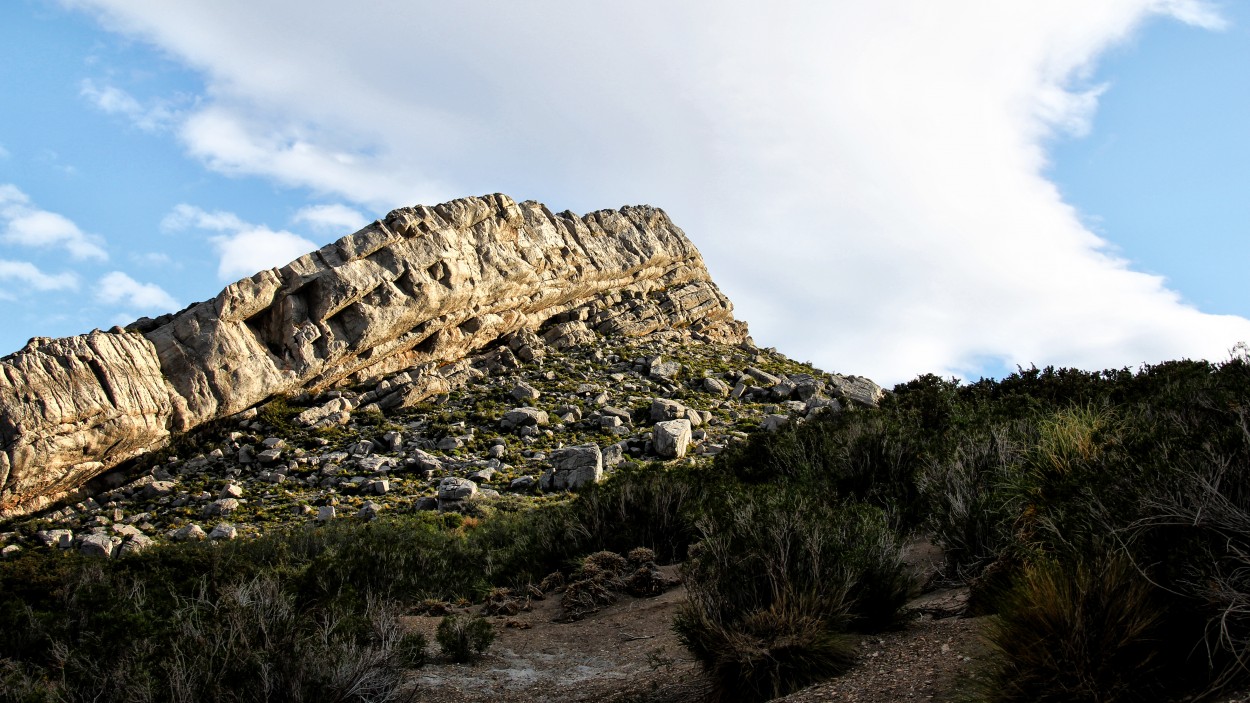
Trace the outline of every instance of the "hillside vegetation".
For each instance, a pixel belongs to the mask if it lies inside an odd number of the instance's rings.
[[[928,375],[898,386],[877,407],[822,413],[731,445],[712,460],[628,465],[566,500],[505,500],[469,513],[424,511],[271,530],[251,540],[161,545],[115,561],[36,551],[0,563],[0,686],[4,700],[258,701],[262,700],[375,701],[420,698],[403,673],[425,661],[427,643],[405,631],[399,617],[436,601],[483,600],[526,588],[553,589],[561,581],[576,583],[614,554],[646,547],[660,562],[681,562],[688,600],[673,625],[714,683],[712,695],[722,700],[765,700],[847,670],[857,658],[854,634],[896,627],[905,601],[925,585],[911,582],[899,556],[905,539],[927,534],[946,550],[943,579],[971,584],[973,612],[992,614],[991,651],[965,694],[976,701],[1177,701],[1215,695],[1245,682],[1250,627],[1250,363],[1238,357],[1221,364],[1178,360],[1134,371],[1023,370],[1002,380],[963,384]]]

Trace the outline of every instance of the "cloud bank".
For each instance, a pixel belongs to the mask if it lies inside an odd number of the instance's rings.
[[[1002,3],[887,0],[872,3],[700,2],[346,5],[325,1],[257,3],[234,0],[171,5],[157,0],[67,0],[118,32],[150,43],[202,74],[208,90],[171,126],[188,154],[216,172],[257,176],[356,204],[378,215],[393,207],[497,190],[583,211],[643,201],[663,207],[686,229],[759,341],[831,370],[861,373],[888,383],[926,372],[976,374],[981,368],[1049,363],[1097,368],[1183,357],[1223,358],[1236,341],[1250,339],[1250,320],[1205,314],[1185,303],[1160,277],[1140,273],[1086,227],[1045,176],[1047,143],[1081,132],[1095,116],[1101,86],[1087,84],[1097,57],[1157,16],[1217,31],[1223,22],[1211,5],[1197,0],[1056,0]],[[190,219],[215,232],[222,278],[251,273],[308,242],[288,232],[249,228],[201,211]],[[141,120],[148,111],[119,99],[114,112]]]

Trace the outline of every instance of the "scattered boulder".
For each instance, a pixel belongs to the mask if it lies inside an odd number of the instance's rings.
[[[478,492],[478,485],[467,478],[451,477],[446,477],[439,483],[437,491],[438,506],[439,510],[448,510],[460,506],[464,501],[469,500],[476,496]]]
[[[207,538],[207,535],[201,527],[193,523],[185,526],[174,531],[169,535],[171,540],[176,542],[195,541],[201,541]]]
[[[766,431],[771,432],[775,432],[788,424],[790,420],[789,415],[771,414],[765,417],[762,422],[762,428]]]
[[[519,381],[514,386],[510,393],[511,396],[518,401],[528,401],[537,400],[542,394],[533,386],[523,381]]]
[[[659,422],[653,428],[653,438],[655,453],[662,457],[669,458],[683,458],[691,441],[691,424],[689,420],[682,419]]]
[[[223,541],[234,540],[238,535],[238,530],[234,525],[222,522],[216,525],[208,535],[208,539],[216,541]]]
[[[657,398],[652,401],[650,409],[650,416],[652,421],[663,421],[679,419],[686,417],[686,409],[681,403],[667,399]]]
[[[204,506],[202,513],[204,517],[212,517],[229,515],[239,508],[240,504],[240,500],[233,498],[220,498]]]
[[[501,420],[501,427],[506,430],[523,427],[542,426],[549,424],[549,417],[547,412],[531,407],[520,407],[508,411]]]
[[[602,480],[603,472],[602,452],[595,443],[579,446],[557,449],[552,452],[550,457],[552,465],[548,472],[541,477],[540,485],[544,491],[561,490],[572,490]]]
[[[702,387],[705,392],[723,397],[728,397],[731,389],[729,385],[723,381],[719,379],[711,377],[703,378]]]
[[[104,534],[87,534],[82,537],[79,546],[79,552],[88,556],[109,558],[113,556],[117,545],[112,540],[112,538]]]
[[[357,513],[357,517],[366,521],[370,521],[376,518],[382,509],[381,505],[372,501],[366,501]]]

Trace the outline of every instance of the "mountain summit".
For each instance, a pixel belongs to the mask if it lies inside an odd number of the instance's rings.
[[[731,303],[713,283],[695,246],[661,209],[640,205],[579,216],[497,194],[396,210],[359,231],[277,269],[266,270],[227,286],[217,297],[155,320],[144,318],[128,327],[59,339],[33,338],[23,349],[0,360],[0,516],[30,512],[66,496],[92,478],[168,442],[171,435],[247,409],[273,396],[361,383],[406,370],[408,381],[382,402],[409,405],[449,390],[450,365],[504,337],[541,329],[547,342],[559,347],[592,341],[596,334],[636,337],[671,329],[693,339],[735,344],[747,340],[747,326],[733,317]]]

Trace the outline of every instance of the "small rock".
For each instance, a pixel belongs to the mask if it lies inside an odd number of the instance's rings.
[[[192,541],[201,541],[207,538],[207,535],[199,525],[192,523],[176,530],[170,534],[170,539],[177,542]]]
[[[357,513],[357,517],[364,520],[374,520],[382,509],[381,505],[372,501],[366,501]]]
[[[221,498],[241,498],[244,494],[244,489],[240,485],[233,483],[229,483],[219,492],[218,497]]]
[[[678,419],[686,417],[686,409],[681,403],[667,399],[657,398],[652,400],[650,411],[650,416],[652,421],[662,421]]]
[[[0,548],[0,558],[6,558],[4,559],[14,558],[18,556],[22,550],[21,546],[14,544],[13,544]]]
[[[140,553],[153,544],[152,539],[146,535],[141,534],[127,536],[117,549],[117,557],[123,557]]]
[[[539,482],[531,476],[523,476],[512,480],[509,485],[509,491],[519,493],[527,493],[533,491]]]
[[[382,436],[383,446],[390,452],[399,452],[403,447],[403,438],[401,433],[397,431],[390,431]]]
[[[240,503],[238,499],[232,498],[221,498],[210,503],[204,506],[202,513],[205,517],[220,516],[228,515],[238,509]]]
[[[775,432],[789,423],[789,417],[785,415],[775,414],[769,414],[763,419],[762,424],[763,429],[769,432]]]
[[[549,424],[549,413],[532,407],[521,407],[508,411],[501,420],[501,427],[506,430],[521,427],[529,427]]]
[[[171,481],[154,481],[143,488],[143,496],[148,499],[151,499],[172,494],[176,488],[176,484]]]
[[[727,397],[731,390],[728,384],[721,380],[716,378],[709,377],[703,379],[702,384],[704,390],[709,393],[723,397]]]
[[[334,519],[336,516],[336,510],[334,506],[330,505],[325,505],[318,508],[316,519],[319,522],[325,522]]]
[[[681,364],[673,361],[664,361],[658,357],[652,361],[648,375],[653,378],[668,380],[675,378],[681,372]]]
[[[208,539],[213,540],[232,540],[236,538],[238,534],[237,528],[233,525],[226,523],[218,523],[208,535]]]
[[[529,401],[536,400],[541,396],[541,392],[529,384],[523,381],[518,381],[509,394],[518,401]]]
[[[256,455],[257,460],[261,463],[269,464],[277,462],[281,457],[281,449],[272,448],[263,450]]]

